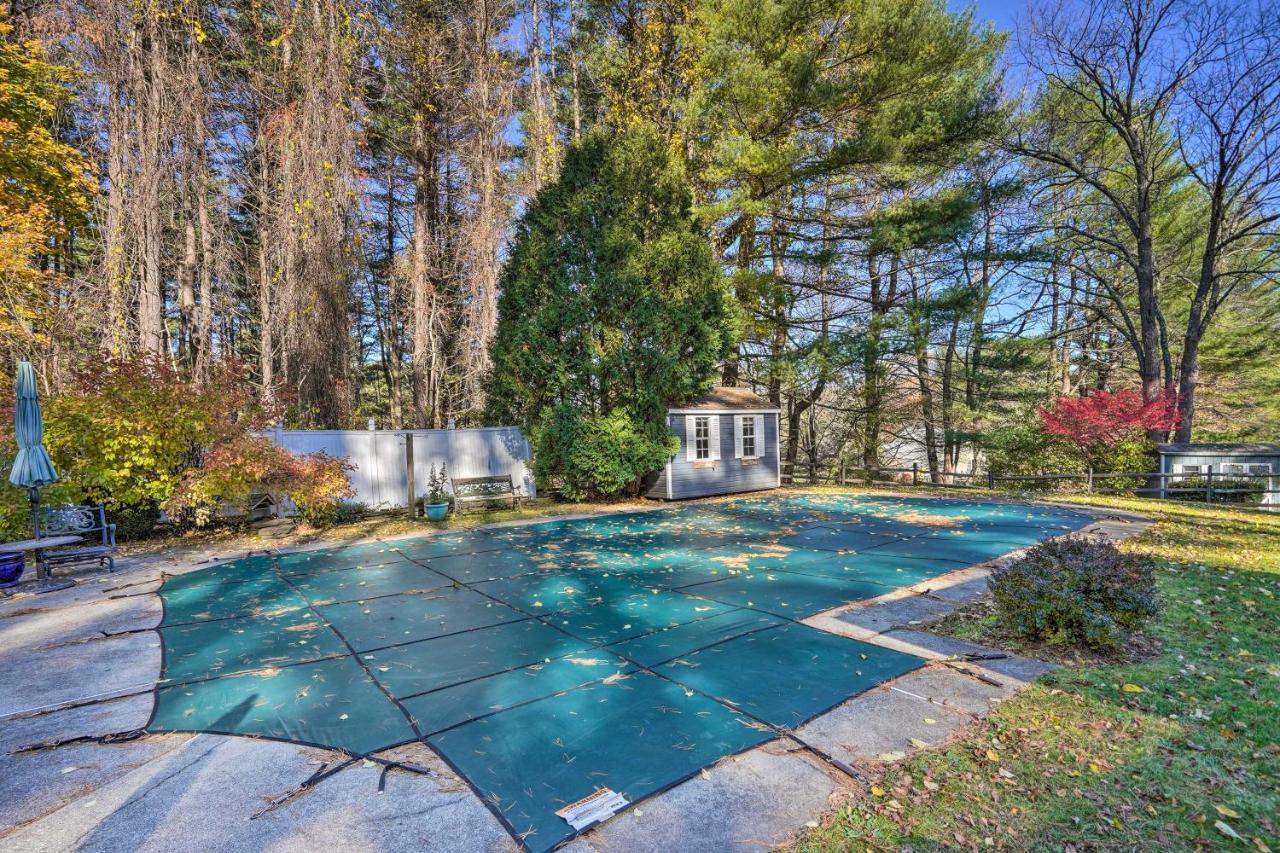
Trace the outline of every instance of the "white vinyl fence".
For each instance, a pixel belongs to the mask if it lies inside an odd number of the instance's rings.
[[[431,468],[445,466],[451,478],[510,476],[517,494],[526,497],[536,497],[529,442],[518,427],[487,427],[470,429],[387,431],[377,430],[274,430],[270,434],[278,445],[296,453],[323,453],[346,460],[354,466],[350,476],[357,500],[375,510],[408,507],[411,492],[415,498],[425,493]],[[409,487],[408,471],[411,460],[413,474],[413,489]]]

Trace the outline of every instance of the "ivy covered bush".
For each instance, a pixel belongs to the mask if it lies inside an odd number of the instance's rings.
[[[1023,557],[994,571],[988,582],[1003,626],[1022,637],[1058,644],[1103,648],[1117,646],[1159,611],[1153,561],[1148,556],[1121,552],[1112,543],[1077,537],[1069,537],[1036,545]]]

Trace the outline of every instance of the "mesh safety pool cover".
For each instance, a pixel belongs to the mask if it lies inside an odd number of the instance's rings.
[[[725,756],[737,753],[776,737],[767,727],[713,700],[654,675],[639,673],[606,683],[597,683],[481,719],[429,738],[429,742],[484,795],[517,833],[525,834],[525,843],[534,850],[546,850],[573,834],[571,827],[554,812],[604,786],[634,801],[671,786]]]
[[[549,849],[574,833],[554,811],[604,786],[634,801],[668,787],[722,757],[761,743],[866,689],[923,663],[914,657],[798,625],[796,621],[832,607],[885,594],[1086,524],[1088,517],[1056,508],[974,502],[816,494],[744,498],[717,503],[283,554],[256,555],[167,578],[161,589],[163,663],[150,730],[212,732],[291,740],[366,755],[413,740],[425,740],[459,770],[531,849]]]
[[[922,665],[921,658],[814,629],[802,624],[787,624],[739,636],[678,658],[659,667],[660,672],[681,683],[728,702],[756,718],[778,727],[795,728],[852,696]]]
[[[837,578],[778,571],[746,574],[685,588],[684,592],[727,604],[751,608],[797,620],[852,602],[877,597],[893,591],[892,587],[866,580]]]

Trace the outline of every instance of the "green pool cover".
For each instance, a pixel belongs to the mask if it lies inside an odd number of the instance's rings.
[[[149,730],[210,732],[289,740],[368,755],[412,741],[425,741],[457,769],[518,840],[532,850],[550,850],[576,833],[556,812],[604,787],[634,802],[668,788],[715,761],[776,737],[861,692],[923,664],[919,658],[809,628],[798,620],[846,603],[872,598],[1080,527],[1089,517],[1057,508],[964,501],[813,494],[758,497],[580,520],[548,522],[314,551],[254,556],[167,578],[161,589],[164,664]]]

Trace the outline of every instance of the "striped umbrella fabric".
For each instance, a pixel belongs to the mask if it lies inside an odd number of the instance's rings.
[[[13,485],[29,489],[46,485],[58,481],[58,475],[43,443],[43,420],[37,392],[35,372],[30,362],[21,361],[17,368],[15,422],[18,451],[9,478]]]

